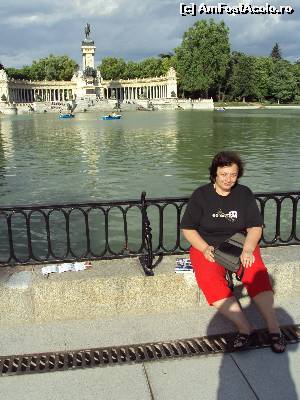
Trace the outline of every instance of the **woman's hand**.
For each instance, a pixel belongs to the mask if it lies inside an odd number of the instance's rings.
[[[262,233],[262,228],[260,227],[250,227],[252,228],[247,228],[247,234],[246,239],[244,245],[243,251],[240,257],[242,265],[246,268],[251,266],[254,263],[255,259],[253,252],[255,249],[261,237]]]
[[[243,250],[242,254],[241,254],[240,258],[242,265],[246,268],[250,267],[254,262],[255,260],[255,258],[252,251],[248,250]]]
[[[212,262],[216,261],[214,259],[214,247],[209,245],[203,250],[203,254],[205,258],[205,259],[211,262]]]

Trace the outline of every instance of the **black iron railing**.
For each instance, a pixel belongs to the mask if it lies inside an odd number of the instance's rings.
[[[158,256],[177,254],[183,254],[188,251],[189,245],[182,236],[180,230],[180,221],[187,203],[188,197],[158,198],[151,198],[147,199],[144,191],[140,200],[131,200],[69,204],[43,205],[0,207],[0,266],[23,264],[33,264],[121,258],[130,257],[139,257],[142,267],[147,275],[153,275],[154,258]],[[261,247],[300,244],[300,192],[287,192],[283,193],[258,193],[255,196],[266,224],[261,242]]]

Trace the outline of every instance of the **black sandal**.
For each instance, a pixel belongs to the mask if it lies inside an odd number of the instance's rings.
[[[243,350],[247,348],[250,345],[252,337],[252,333],[248,334],[244,333],[237,333],[233,341],[233,349],[236,350]]]
[[[276,353],[283,353],[285,350],[286,345],[286,341],[282,333],[269,333],[269,339],[271,347],[271,350]]]

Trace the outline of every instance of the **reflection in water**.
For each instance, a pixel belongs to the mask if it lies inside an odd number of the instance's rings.
[[[61,120],[55,115],[4,116],[1,120],[1,136],[3,152],[0,156],[0,162],[6,162],[6,166],[15,170],[6,172],[5,183],[1,190],[1,204],[7,204],[45,202],[87,201],[95,198],[103,200],[139,197],[142,190],[146,190],[148,196],[157,197],[189,195],[196,186],[208,181],[208,166],[214,154],[223,149],[233,149],[239,151],[246,162],[246,172],[242,182],[250,186],[255,192],[264,191],[295,190],[299,189],[300,174],[300,137],[298,133],[300,118],[300,111],[290,110],[227,111],[223,113],[199,111],[141,112],[124,113],[123,119],[116,121],[102,121],[96,113],[77,114],[73,120]],[[9,175],[17,174],[17,180]]]
[[[182,117],[178,112],[178,124],[183,122],[187,129],[179,129],[179,136],[180,140],[178,152],[178,158],[181,164],[180,172],[187,181],[187,189],[193,190],[194,186],[201,182],[207,182],[208,178],[207,168],[213,155],[223,149],[238,151],[246,162],[245,177],[240,181],[251,187],[255,192],[264,191],[282,191],[299,190],[300,162],[298,155],[300,150],[300,140],[297,127],[300,121],[300,110],[287,110],[247,111],[241,110],[233,111],[229,110],[224,113],[202,113],[202,120],[197,116],[191,117],[190,122],[188,112]]]
[[[2,117],[4,118],[0,118],[0,123],[1,141],[1,145],[2,149],[1,160],[4,158],[6,160],[13,158],[14,153],[13,132],[13,121],[11,117]]]
[[[14,152],[13,141],[12,139],[13,129],[12,125],[13,121],[11,118],[2,116],[0,119],[0,185],[1,187],[5,185],[4,180],[8,177],[13,178],[16,174],[16,168],[14,165],[14,158],[13,160]]]
[[[18,204],[84,202],[91,200],[105,200],[139,198],[142,191],[146,191],[148,197],[187,196],[199,185],[208,181],[208,167],[214,154],[223,149],[237,150],[246,161],[246,173],[241,182],[250,186],[253,191],[282,191],[299,190],[300,174],[300,137],[298,133],[300,110],[274,110],[240,111],[236,110],[223,113],[199,111],[125,112],[123,118],[117,121],[102,121],[96,113],[77,114],[75,119],[62,120],[53,114],[44,114],[12,116],[1,116],[0,165],[1,205]],[[170,223],[164,233],[169,249],[174,246],[174,227]],[[118,225],[119,216],[111,216],[117,229],[115,240],[123,245],[123,226]],[[138,213],[132,213],[132,237],[136,238],[140,223]],[[290,231],[291,206],[287,203],[284,207],[284,222]],[[272,237],[272,224],[266,224],[266,234]],[[165,220],[173,221],[173,211],[169,210]],[[157,212],[149,210],[157,220]],[[157,233],[152,232],[156,243]]]

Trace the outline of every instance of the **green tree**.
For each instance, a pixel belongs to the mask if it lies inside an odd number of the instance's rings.
[[[109,57],[105,57],[104,59],[103,57],[101,64],[97,67],[101,72],[103,79],[108,80],[116,80],[124,78],[124,74],[126,69],[126,65],[125,61],[121,58]]]
[[[31,73],[32,79],[38,81],[45,80],[46,78],[46,71],[45,73],[46,68],[44,59],[41,59],[37,61],[34,60],[31,67]]]
[[[161,71],[163,75],[166,75],[170,68],[172,67],[176,69],[176,59],[173,53],[171,52],[167,52],[169,53],[163,53],[159,54],[160,59],[161,57],[162,64],[161,69],[162,67],[162,71]]]
[[[42,58],[38,61],[34,60],[31,66],[25,66],[19,69],[13,68],[7,68],[6,71],[9,77],[16,79],[37,80],[37,81],[44,80],[56,80],[60,81],[63,80],[67,81],[71,79],[75,71],[78,67],[78,64],[67,56],[59,56],[49,55],[48,57]]]
[[[231,75],[229,81],[230,93],[230,97],[235,100],[236,99],[245,101],[257,97],[258,93],[257,88],[255,84],[255,72],[254,57],[248,56],[245,54],[237,52],[233,52],[231,65],[232,65]]]
[[[55,57],[57,65],[59,72],[58,76],[58,80],[64,80],[66,81],[71,80],[73,75],[76,70],[78,70],[79,66],[76,62],[65,55],[62,56],[56,57]]]
[[[31,78],[31,70],[29,66],[23,66],[22,68],[18,69],[10,67],[5,69],[6,72],[9,77],[18,80],[30,80]]]
[[[212,18],[208,21],[204,20],[198,21],[184,33],[183,39],[181,45],[175,49],[176,63],[180,86],[184,90],[192,92],[198,91],[208,96],[209,89],[214,88],[220,90],[226,75],[230,59],[229,30],[224,22],[217,23]]]
[[[71,79],[78,66],[76,62],[65,55],[61,56],[55,56],[51,54],[48,57],[39,59],[38,61],[33,61],[31,68],[31,75],[33,80],[55,80],[59,81],[63,80],[67,81]]]
[[[297,82],[294,74],[293,67],[288,61],[284,60],[279,60],[274,63],[273,71],[270,77],[270,90],[273,96],[277,101],[278,103],[282,102],[286,102],[293,101],[296,95],[297,91]]]
[[[276,42],[272,49],[270,56],[274,59],[276,60],[280,60],[282,59],[281,50],[279,47],[278,43]]]
[[[162,67],[162,59],[153,57],[144,60],[140,62],[141,75],[146,78],[158,76],[164,75],[164,71]]]
[[[255,91],[257,98],[261,101],[271,96],[270,89],[270,76],[273,70],[274,63],[271,57],[253,57],[254,71],[254,77],[253,77],[255,85]]]
[[[175,55],[171,52],[167,52],[169,53],[160,53],[158,56],[162,59],[167,59],[165,58],[169,59],[173,57]]]
[[[166,75],[168,71],[171,67],[175,68],[175,70],[177,69],[176,66],[176,60],[175,56],[171,56],[173,57],[164,57],[162,60],[162,74],[165,75]]]
[[[132,61],[128,61],[126,64],[125,70],[124,73],[124,79],[132,79],[139,78],[142,76],[141,73],[141,69],[139,63],[136,63]]]
[[[300,101],[300,60],[298,60],[292,67],[293,73],[296,83],[296,100],[299,101]]]

